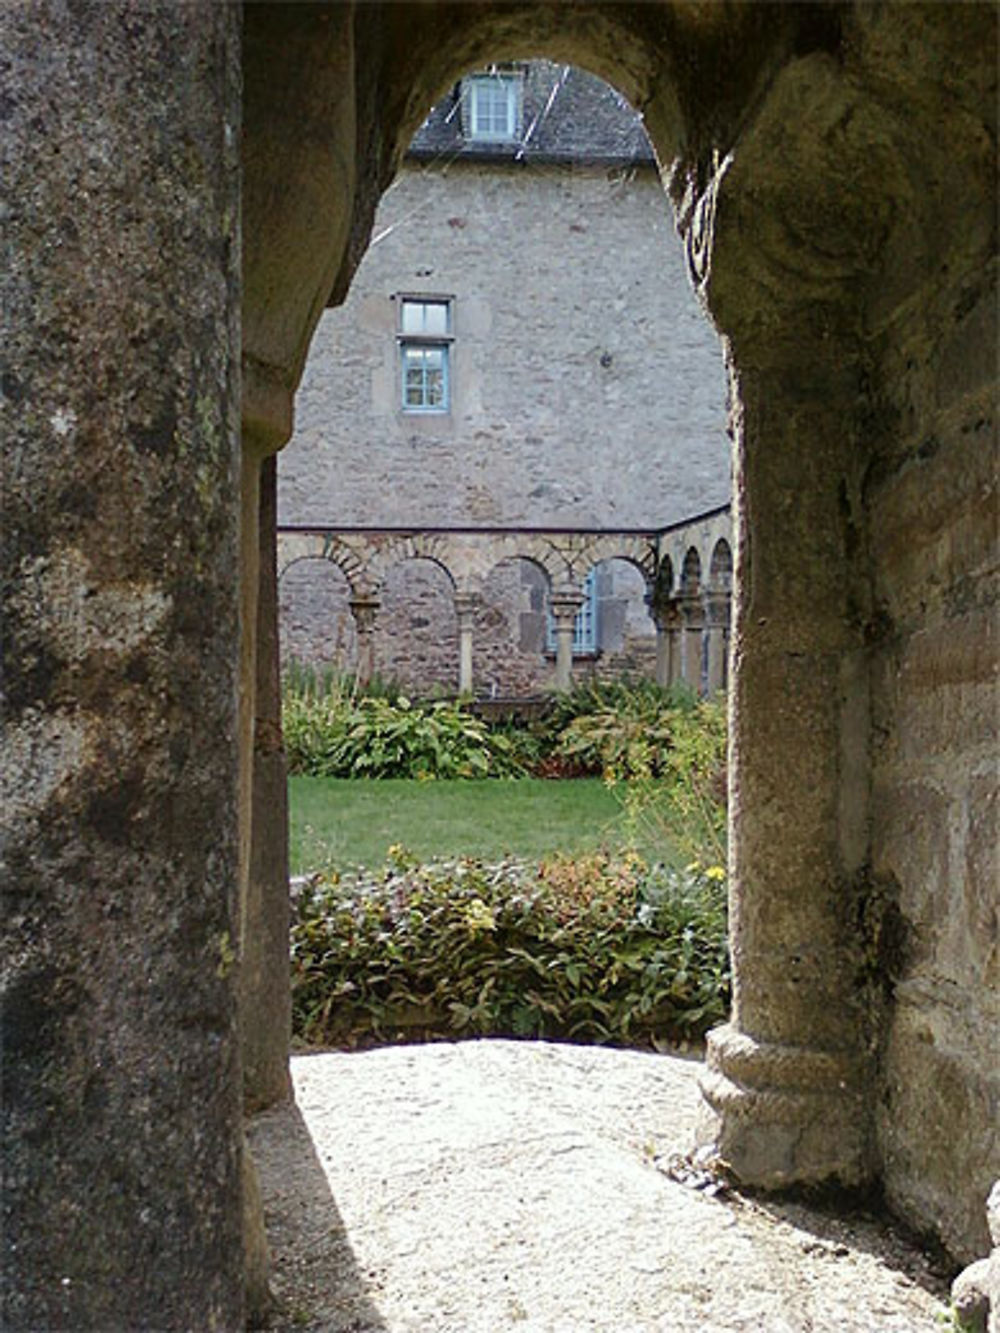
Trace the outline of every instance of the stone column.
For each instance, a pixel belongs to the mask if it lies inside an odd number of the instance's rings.
[[[350,597],[349,605],[355,624],[357,639],[357,681],[359,688],[364,688],[371,681],[375,668],[375,654],[374,635],[380,600],[375,596],[368,594],[361,594]]]
[[[742,1180],[766,1187],[832,1181],[854,1187],[872,1175],[874,1075],[869,1058],[878,1040],[878,987],[864,983],[877,968],[877,938],[866,937],[865,920],[879,909],[869,880],[870,743],[869,668],[865,637],[873,618],[866,495],[872,433],[867,299],[877,287],[878,236],[863,219],[885,204],[886,165],[869,147],[887,129],[841,66],[829,61],[802,62],[783,69],[741,137],[741,147],[692,188],[701,194],[689,213],[688,259],[727,344],[732,395],[730,423],[734,440],[733,679],[730,686],[730,924],[734,977],[732,1021],[710,1034],[703,1090],[707,1105],[706,1136]],[[835,142],[846,115],[866,130]]]
[[[4,125],[4,177],[9,188],[3,301],[6,337],[4,457],[5,662],[3,1008],[4,1253],[1,1302],[5,1329],[240,1330],[244,1327],[240,1060],[237,1034],[238,872],[238,557],[240,8],[226,5],[32,3],[0,5],[0,25],[11,90]]]
[[[702,650],[705,615],[700,593],[682,596],[679,603],[679,610],[682,624],[681,635],[683,646],[682,678],[696,694],[702,693]]]
[[[663,604],[651,605],[651,613],[656,629],[656,652],[655,679],[657,684],[665,688],[674,683],[680,676],[680,617],[674,600]]]
[[[835,1179],[846,1185],[858,1185],[871,1171],[871,1136],[858,978],[863,966],[856,930],[867,856],[868,744],[867,667],[855,620],[846,612],[845,595],[856,583],[842,556],[842,423],[825,405],[853,399],[849,360],[831,349],[818,386],[802,371],[792,378],[744,376],[742,435],[734,506],[741,518],[750,496],[755,525],[752,550],[738,546],[735,591],[735,672],[730,691],[730,926],[734,965],[734,1002],[731,1023],[710,1033],[702,1088],[709,1110],[704,1132],[743,1180],[768,1187]],[[808,471],[797,442],[810,438]]]
[[[583,601],[583,594],[577,591],[569,590],[553,595],[550,606],[555,625],[557,650],[556,654],[555,689],[559,692],[568,692],[572,684],[572,666],[574,629],[576,616]]]
[[[241,1036],[246,1111],[254,1111],[291,1096],[288,1056],[291,1033],[287,819],[287,769],[282,740],[276,556],[277,458],[273,455],[263,461],[260,478],[256,674],[252,766],[252,806],[247,898],[244,914],[241,989]]]
[[[731,598],[729,593],[713,592],[706,597],[705,612],[707,643],[707,693],[710,698],[724,689],[727,683],[727,656]]]
[[[474,690],[473,673],[473,637],[475,614],[480,598],[473,593],[457,593],[454,600],[459,632],[459,694],[463,696],[471,696]]]

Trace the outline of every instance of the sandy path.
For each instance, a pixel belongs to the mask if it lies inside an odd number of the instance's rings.
[[[298,1107],[268,1112],[253,1121],[250,1141],[260,1169],[274,1268],[274,1288],[284,1308],[273,1327],[331,1333],[691,1333],[941,1333],[945,1287],[921,1254],[873,1219],[843,1221],[799,1205],[713,1196],[675,1181],[662,1169],[670,1154],[690,1148],[698,1101],[695,1063],[665,1056],[537,1043],[484,1041],[298,1057],[292,1064]]]

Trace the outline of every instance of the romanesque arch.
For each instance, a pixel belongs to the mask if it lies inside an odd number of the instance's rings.
[[[379,595],[378,620],[384,632],[380,639],[381,651],[374,668],[386,679],[410,689],[415,675],[446,694],[458,688],[459,636],[459,605],[451,572],[443,562],[406,544],[394,553],[379,570]]]
[[[8,561],[9,877],[19,897],[6,922],[7,1149],[15,1168],[6,1194],[12,1327],[120,1327],[155,1309],[164,1328],[240,1327],[254,1224],[240,1143],[239,999],[245,1033],[269,1023],[270,1088],[283,1085],[277,974],[249,960],[258,940],[280,941],[287,918],[273,852],[275,746],[273,453],[288,437],[295,386],[319,309],[343,294],[401,147],[447,82],[485,60],[532,51],[592,68],[643,109],[687,242],[692,277],[727,345],[733,396],[736,522],[730,838],[736,977],[732,1024],[712,1036],[705,1085],[707,1135],[742,1178],[762,1184],[879,1179],[892,1205],[964,1258],[985,1245],[980,1197],[1000,1170],[996,1134],[997,948],[983,894],[996,880],[994,564],[996,17],[994,6],[591,4],[149,6],[123,20],[115,5],[5,7],[1,15],[17,78],[4,133],[17,205],[10,218],[12,372],[11,476],[2,498]],[[243,450],[236,456],[241,352]]]
[[[865,766],[870,708],[900,720],[899,700],[874,688],[882,646],[872,638],[874,588],[890,588],[905,619],[897,557],[871,522],[873,504],[906,509],[905,461],[891,428],[874,425],[870,343],[857,330],[878,327],[881,383],[902,385],[889,316],[924,282],[943,282],[929,256],[942,248],[974,287],[990,242],[982,229],[959,257],[970,213],[989,214],[989,139],[981,134],[992,76],[976,54],[994,49],[993,18],[977,14],[950,26],[942,11],[753,6],[731,15],[683,7],[579,5],[571,12],[485,5],[446,31],[400,15],[385,135],[351,186],[354,218],[367,216],[398,152],[443,87],[484,60],[532,52],[580,64],[612,82],[643,111],[687,239],[691,274],[728,346],[733,392],[737,525],[734,646],[740,674],[732,684],[734,825],[731,840],[739,962],[733,1027],[713,1040],[706,1092],[721,1150],[747,1178],[767,1183],[832,1176],[848,1184],[883,1169],[891,1196],[906,1208],[916,1189],[905,1160],[934,1175],[918,1125],[919,1096],[909,1102],[909,1128],[875,1120],[866,1029],[850,982],[863,941],[838,908],[845,886],[865,904],[884,901],[868,877],[871,843],[892,830],[853,776]],[[891,96],[871,92],[872,69],[906,68],[905,52],[919,48],[971,71],[959,104],[948,104],[934,78],[920,88],[902,73]],[[973,1204],[956,1207],[950,1186],[939,1178],[931,1188],[940,1227],[956,1236],[972,1223]],[[938,187],[928,190],[927,129],[944,122],[962,149],[937,158]],[[954,379],[948,392],[973,424],[983,413],[969,406],[989,377],[980,356],[964,388]],[[910,1016],[893,1019],[891,1049],[912,1054]],[[906,781],[886,766],[875,787],[906,803]],[[358,249],[346,244],[332,292],[342,291]],[[295,233],[287,219],[269,218],[268,241]],[[767,811],[783,825],[780,844],[754,810]],[[582,554],[564,567],[563,587],[575,587]],[[967,1050],[955,1059],[974,1082],[977,1057]],[[921,410],[901,405],[916,438]],[[709,572],[714,544],[706,538],[699,559]],[[905,390],[885,389],[889,402],[910,403]],[[915,886],[923,873],[913,864],[902,875]],[[978,1010],[975,994],[959,980],[966,1003]],[[687,619],[682,636],[693,645],[696,626]]]
[[[726,591],[731,587],[733,563],[730,543],[724,538],[719,538],[712,550],[709,566],[708,587],[715,591]]]
[[[538,693],[546,677],[546,607],[551,586],[549,574],[541,563],[529,554],[505,555],[493,564],[481,581],[476,612],[472,678],[473,689],[491,697]]]
[[[279,629],[283,668],[292,662],[308,667],[333,667],[342,672],[356,672],[359,664],[358,637],[351,608],[355,593],[342,566],[336,561],[315,556],[302,556],[287,563],[281,570],[278,577]]]

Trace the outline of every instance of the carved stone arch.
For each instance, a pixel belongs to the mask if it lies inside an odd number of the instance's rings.
[[[588,553],[591,567],[612,560],[620,560],[636,569],[642,577],[646,585],[647,593],[652,590],[656,576],[657,566],[657,555],[655,541],[651,538],[614,535],[598,536],[592,540]]]
[[[501,565],[509,562],[522,561],[538,571],[544,577],[549,593],[552,588],[552,579],[550,571],[536,553],[523,550],[523,545],[515,541],[510,544],[509,548],[491,550],[490,554],[491,558],[487,567],[484,572],[484,581]]]
[[[453,590],[457,590],[459,582],[453,569],[446,541],[435,534],[408,534],[404,537],[394,538],[376,551],[369,566],[369,571],[375,586],[382,587],[389,571],[399,564],[414,560],[425,560],[440,568],[447,578]]]
[[[591,533],[567,533],[541,539],[540,546],[544,545],[545,555],[544,562],[550,570],[553,590],[565,589],[579,592],[593,562],[590,556],[593,538]]]
[[[281,533],[278,538],[276,568],[279,582],[289,566],[303,559],[323,559],[323,545],[321,536],[313,532],[305,533]]]
[[[277,578],[279,585],[286,572],[295,564],[308,559],[323,560],[336,566],[343,574],[347,582],[352,596],[363,596],[370,593],[365,564],[357,552],[333,534],[313,533],[283,533],[278,542]]]
[[[663,606],[675,594],[673,563],[668,553],[664,552],[660,556],[657,565],[653,588],[653,599],[656,606]]]
[[[868,767],[864,635],[874,619],[861,605],[889,551],[870,522],[868,489],[899,443],[882,423],[912,418],[914,438],[938,438],[931,407],[915,398],[894,360],[873,344],[916,292],[940,289],[961,308],[991,255],[995,167],[989,152],[996,20],[992,7],[968,7],[957,23],[947,7],[606,5],[586,2],[572,6],[433,6],[248,6],[245,24],[247,188],[244,210],[248,302],[244,320],[246,434],[256,450],[277,447],[287,435],[291,396],[319,307],[342,299],[393,165],[437,95],[466,68],[527,51],[582,65],[616,84],[640,108],[669,178],[694,277],[727,344],[733,390],[741,587],[736,590],[731,772],[736,804],[731,860],[738,939],[733,1027],[711,1039],[707,1098],[720,1119],[720,1154],[758,1183],[834,1177],[854,1185],[871,1170],[871,1078],[849,979],[860,945],[839,906],[841,885],[861,883],[892,824],[870,820],[855,772]],[[291,168],[274,149],[269,117],[285,117],[297,156]],[[830,1052],[838,1059],[820,1095],[813,1054]],[[279,188],[285,177],[310,182],[307,200]],[[959,96],[944,67],[970,70]],[[771,727],[775,698],[796,700]],[[941,402],[960,399],[953,374]],[[995,319],[977,345],[991,349]],[[950,1182],[935,1178],[934,1190],[947,1199]],[[579,560],[563,561],[568,584]],[[862,540],[844,543],[845,525]],[[272,88],[292,90],[278,104]]]

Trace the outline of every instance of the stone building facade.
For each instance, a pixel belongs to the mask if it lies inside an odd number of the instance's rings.
[[[417,556],[381,575],[370,637],[372,670],[418,691],[453,691],[460,682],[456,588],[473,593],[472,685],[479,694],[524,694],[554,683],[557,636],[549,602],[564,593],[583,594],[573,661],[574,675],[654,673],[657,629],[648,603],[653,582],[625,558],[576,571],[573,587],[556,588],[532,549],[531,531],[667,529],[727,503],[730,486],[725,377],[720,342],[696,299],[642,120],[610,86],[574,67],[539,61],[491,68],[457,82],[420,127],[376,217],[371,245],[343,307],[327,312],[317,329],[296,406],[296,430],[279,464],[279,521],[283,528],[475,529],[526,533],[470,590],[462,569]],[[282,637],[286,659],[358,668],[357,633],[349,578],[328,552],[323,564],[281,532],[279,556]],[[441,403],[412,405],[405,402],[404,363],[411,347],[445,358]],[[431,308],[444,336],[409,339],[405,322]],[[476,123],[477,95],[487,94],[494,119],[484,137]]]

